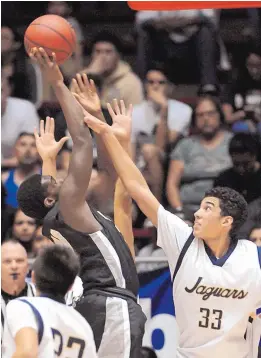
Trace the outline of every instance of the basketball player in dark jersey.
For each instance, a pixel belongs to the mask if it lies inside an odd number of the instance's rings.
[[[74,143],[67,177],[61,185],[55,181],[56,175],[56,164],[53,156],[44,152],[43,137],[48,143],[48,135],[53,153],[59,150],[53,137],[54,129],[54,120],[49,118],[45,126],[41,121],[40,130],[40,136],[35,132],[38,143],[37,147],[43,160],[42,176],[38,175],[31,177],[20,186],[18,194],[18,201],[21,208],[28,216],[44,219],[43,234],[48,237],[54,242],[69,245],[79,254],[81,262],[80,276],[83,282],[83,297],[76,306],[77,310],[85,317],[93,329],[96,346],[100,358],[125,357],[139,357],[141,349],[144,330],[145,317],[136,299],[138,292],[138,278],[134,261],[130,250],[123,237],[112,221],[99,212],[89,207],[86,201],[86,196],[92,168],[92,139],[88,128],[83,122],[84,111],[64,84],[61,73],[55,62],[55,54],[52,61],[44,51],[36,50],[33,57],[40,66],[45,77],[50,81],[64,113],[68,128]],[[78,74],[77,79],[82,92],[91,103],[95,102],[95,88],[93,83],[89,83],[86,77],[81,78]],[[121,183],[117,184],[116,193],[123,195]],[[131,220],[129,213],[123,218]],[[119,113],[119,116],[131,114]],[[117,203],[122,203],[120,198]]]

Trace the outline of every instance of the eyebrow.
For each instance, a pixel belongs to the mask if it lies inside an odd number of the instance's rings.
[[[205,204],[210,204],[214,207],[215,206],[213,202],[207,201],[206,200]]]

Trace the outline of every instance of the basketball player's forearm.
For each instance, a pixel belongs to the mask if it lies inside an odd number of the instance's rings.
[[[95,137],[97,146],[97,154],[98,154],[97,158],[97,162],[99,170],[105,170],[109,175],[109,179],[115,183],[117,175],[105,145],[101,137],[95,133]],[[105,117],[104,116],[102,111],[101,109],[98,113],[94,115],[103,122],[106,123]]]
[[[42,175],[51,176],[55,179],[56,179],[57,173],[56,157],[52,159],[43,159],[42,168]]]
[[[127,152],[123,149],[121,145],[113,134],[110,132],[103,135],[103,139],[116,171],[118,175],[122,181],[127,190],[134,200],[138,200],[137,195],[139,195],[137,188],[143,187],[144,188],[148,188],[147,183],[143,176],[139,170],[135,165]]]
[[[134,240],[133,230],[132,225],[132,202],[131,198],[124,185],[121,179],[119,177],[115,185],[114,205],[114,220],[116,225],[120,231],[131,252],[133,257],[135,257]],[[121,143],[122,147],[128,154],[131,158],[131,143]]]
[[[70,134],[74,143],[81,137],[81,131],[84,115],[83,110],[81,106],[77,101],[63,82],[52,84],[55,94],[58,100],[63,112],[67,125]]]

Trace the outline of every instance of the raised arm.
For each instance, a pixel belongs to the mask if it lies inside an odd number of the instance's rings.
[[[122,147],[114,134],[117,129],[119,133],[123,131],[125,132],[122,122],[126,123],[126,115],[120,116],[120,114],[125,114],[125,109],[123,101],[121,101],[121,110],[116,101],[114,101],[114,111],[108,103],[108,109],[113,121],[113,125],[112,127],[100,121],[92,115],[87,114],[84,119],[88,126],[101,136],[105,144],[115,168],[119,176],[130,195],[137,203],[142,212],[148,217],[155,226],[157,226],[158,211],[160,204],[153,194],[151,192],[144,178],[127,153]],[[132,124],[129,118],[129,126]]]
[[[56,62],[56,58],[55,53],[52,53],[52,60],[47,54],[43,48],[33,48],[30,56],[32,60],[40,66],[42,73],[44,78],[46,78],[52,87],[58,100],[64,114],[68,129],[74,143],[77,139],[81,130],[81,125],[84,116],[83,109],[71,93],[64,83],[63,76]]]
[[[92,169],[93,159],[93,153],[92,138],[88,126],[82,121],[80,132],[76,142],[74,143],[68,171],[68,175],[62,185],[59,195],[59,208],[65,222],[69,226],[78,231],[86,233],[91,233],[100,230],[100,226],[94,217],[86,201],[86,197]]]
[[[58,142],[56,141],[54,136],[55,128],[55,122],[54,118],[50,117],[46,117],[46,121],[40,120],[40,131],[39,135],[35,127],[34,134],[36,142],[36,146],[39,154],[42,160],[42,175],[51,176],[55,179],[57,175],[56,160],[58,154],[64,144],[70,137],[64,137]]]
[[[79,103],[83,108],[83,109],[103,122],[106,123],[101,107],[101,103],[94,81],[92,80],[89,81],[86,74],[81,75],[77,74],[75,79],[72,80],[71,92]],[[116,178],[116,173],[114,168],[112,164],[105,146],[101,138],[95,134],[95,137],[97,146],[98,158],[97,157],[99,170],[105,171],[110,175],[107,179],[115,182]]]

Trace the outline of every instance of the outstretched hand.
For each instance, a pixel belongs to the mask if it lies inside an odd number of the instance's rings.
[[[30,55],[29,55],[33,62],[37,63],[40,67],[44,77],[47,79],[50,84],[55,84],[61,82],[63,82],[63,76],[57,63],[56,62],[56,56],[54,52],[53,51],[51,56],[49,56],[43,48],[37,48],[35,47],[31,49]]]
[[[88,112],[93,115],[97,115],[101,110],[101,104],[94,81],[93,80],[89,80],[86,74],[77,74],[75,79],[72,80],[72,84],[71,91],[74,96],[84,109]]]
[[[132,106],[131,104],[127,110],[125,104],[123,100],[121,100],[119,105],[117,100],[114,98],[112,107],[108,102],[107,107],[113,122],[112,126],[109,126],[108,124],[101,121],[97,118],[93,116],[89,113],[85,114],[84,121],[91,129],[98,134],[103,135],[107,133],[112,132],[117,138],[120,142],[125,143],[129,143],[131,135],[131,124]]]
[[[34,134],[36,142],[36,146],[39,154],[41,156],[42,160],[56,160],[56,158],[59,152],[63,146],[65,142],[70,138],[68,137],[63,137],[58,143],[55,139],[54,135],[55,127],[55,123],[54,118],[50,117],[46,117],[46,120],[45,125],[43,120],[40,121],[40,136],[35,128],[34,133]]]

